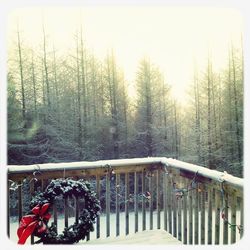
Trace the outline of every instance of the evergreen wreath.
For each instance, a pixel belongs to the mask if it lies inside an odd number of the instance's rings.
[[[36,244],[40,243],[47,244],[71,244],[76,243],[85,238],[89,232],[94,230],[94,226],[95,220],[99,214],[100,209],[100,203],[95,194],[91,189],[91,185],[89,182],[81,180],[76,181],[71,179],[55,179],[50,182],[45,191],[37,194],[32,198],[30,206],[31,211],[29,214],[22,217],[17,233],[19,238],[18,244],[24,244],[27,238],[31,235],[37,236],[40,239],[34,243]],[[74,197],[77,199],[84,199],[85,208],[81,210],[78,221],[68,227],[65,227],[62,233],[58,234],[55,224],[48,226],[48,222],[51,216],[48,212],[53,205],[54,202],[57,197],[61,197],[65,199]]]

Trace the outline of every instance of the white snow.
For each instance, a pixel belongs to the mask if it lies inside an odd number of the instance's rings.
[[[196,173],[198,170],[198,174],[215,180],[220,182],[225,181],[233,185],[243,188],[243,179],[241,178],[235,177],[229,174],[210,169],[196,165],[184,162],[169,158],[161,157],[149,157],[147,158],[120,159],[116,160],[106,160],[91,162],[82,162],[60,163],[51,163],[41,164],[22,166],[16,166],[12,165],[8,166],[9,173],[33,172],[38,170],[45,171],[49,171],[73,169],[86,169],[108,167],[106,166],[115,167],[124,167],[133,165],[134,166],[142,164],[158,164],[160,163],[164,165],[179,169],[187,170]]]

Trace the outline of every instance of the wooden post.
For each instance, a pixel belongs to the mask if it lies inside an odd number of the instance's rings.
[[[219,191],[215,189],[215,244],[219,244],[220,242],[220,217],[221,197],[220,191]]]
[[[69,201],[68,197],[65,197],[64,202],[64,221],[65,227],[68,227],[69,223],[68,224],[69,212],[69,207],[68,203]]]
[[[192,245],[193,243],[193,193],[195,192],[191,191],[190,191],[188,195],[188,201],[189,205],[188,203],[189,211],[189,244]]]
[[[177,201],[175,192],[172,192],[172,201],[173,217],[173,235],[176,239],[177,237]]]
[[[145,202],[145,198],[143,195],[142,200],[142,230],[146,230],[146,209]],[[146,191],[145,188],[146,190],[145,183],[145,171],[143,171],[142,174],[142,193],[144,196]]]
[[[212,187],[208,187],[208,227],[207,231],[208,235],[208,240],[207,244],[210,245],[212,244],[212,217],[213,201],[213,189]]]
[[[198,188],[193,192],[195,193],[194,206],[194,244],[199,244],[199,195]]]
[[[89,241],[90,239],[90,232],[88,232],[86,236],[86,241]],[[87,176],[87,177],[86,181],[90,182],[90,178],[89,180],[90,176]],[[89,209],[86,207],[86,203],[84,199],[84,208]]]
[[[157,211],[157,229],[160,229],[161,227],[161,218],[160,214],[161,206],[160,191],[161,175],[162,171],[159,169],[157,169],[156,174],[157,174],[156,177],[156,195],[157,201],[156,199]]]
[[[244,205],[243,196],[240,200],[240,225],[242,226],[242,230],[240,232],[240,238],[244,237],[243,236],[243,232],[244,222]]]
[[[187,244],[187,198],[188,194],[186,192],[183,197],[183,243],[186,244]],[[184,183],[186,187],[188,183],[187,184],[187,179],[184,179]]]
[[[182,213],[181,215],[182,211],[182,198],[178,198],[177,201],[177,210],[178,226],[178,240],[181,241],[182,241]],[[182,187],[183,183],[182,185],[181,179],[179,176],[177,179],[178,183],[180,183],[180,187]]]
[[[20,221],[23,215],[23,211],[22,204],[23,206],[22,199],[22,181],[19,181],[18,184],[18,213],[19,221]]]
[[[96,191],[97,199],[100,200],[100,176],[98,175],[96,175]],[[100,216],[99,214],[97,218],[96,231],[96,238],[100,238]]]
[[[135,219],[135,233],[138,232],[138,200],[139,202],[138,195],[138,173],[136,172],[134,172],[134,203]]]
[[[106,237],[109,237],[110,235],[110,173],[108,173],[110,172],[106,173]]]
[[[41,182],[41,187],[42,193],[44,191],[45,187],[45,181],[42,177]]]
[[[177,210],[178,226],[178,240],[182,241],[182,200],[180,197],[177,201]]]
[[[201,220],[200,222],[201,226],[200,230],[201,228],[200,237],[200,243],[204,245],[205,243],[205,199],[206,191],[205,186],[204,184],[200,186],[201,190],[201,194],[200,192],[201,198]]]
[[[227,223],[228,215],[228,195],[226,192],[224,195],[224,207],[223,205],[224,212],[223,210],[226,219],[223,222],[223,244],[226,245],[228,244],[228,221]]]
[[[74,197],[75,203],[75,221],[78,225],[79,221],[79,198],[78,197]],[[76,176],[75,180],[78,180],[79,178],[80,177]]]
[[[152,175],[150,175],[149,180],[149,188],[150,196],[151,196],[149,200],[150,218],[150,230],[154,229],[153,228],[153,196],[154,198],[153,194],[153,173],[151,173]]]
[[[116,174],[116,236],[119,236],[120,234],[120,174]]]
[[[10,181],[7,177],[7,235],[9,239],[10,237],[10,198],[11,194],[10,185]]]
[[[236,208],[237,198],[235,193],[233,192],[231,195],[231,224],[236,224]],[[229,230],[231,230],[231,244],[235,243],[236,241],[236,232],[237,228],[233,227]]]
[[[30,193],[32,197],[34,194],[35,189],[34,185],[34,181],[31,181],[30,184]],[[35,236],[31,235],[31,243],[33,246],[34,242],[34,237]]]
[[[173,231],[172,230],[172,224],[173,226],[172,219],[172,204],[173,192],[172,183],[170,177],[165,176],[165,178],[167,182],[167,207],[168,223],[168,231],[171,235]]]
[[[79,221],[79,204],[78,197],[75,197],[75,222],[78,223]],[[55,203],[53,206],[53,212],[57,212],[56,211],[54,207],[55,205]],[[55,213],[54,214],[55,217]],[[55,222],[55,219],[54,220]]]
[[[129,201],[130,203],[129,198],[129,173],[125,173],[125,234],[128,235],[129,233]]]
[[[167,183],[167,176],[165,175],[163,175],[163,202],[164,218],[164,230],[168,231],[167,230],[167,208],[168,202],[167,204],[168,195],[167,188],[168,190]]]
[[[58,231],[57,229],[58,225],[58,221],[57,210],[56,203],[54,200],[53,207],[53,212],[54,224],[56,228],[56,232]],[[78,222],[79,216],[79,211],[78,213],[79,209],[79,203],[77,198],[76,201],[76,222]]]

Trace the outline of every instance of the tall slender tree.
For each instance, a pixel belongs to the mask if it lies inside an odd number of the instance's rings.
[[[17,33],[17,39],[18,45],[17,43],[18,48],[19,64],[20,77],[21,87],[22,105],[22,113],[23,121],[27,120],[26,119],[26,102],[25,93],[25,89],[24,85],[25,85],[24,81],[24,77],[23,60],[22,51],[20,35],[19,27],[18,26]]]

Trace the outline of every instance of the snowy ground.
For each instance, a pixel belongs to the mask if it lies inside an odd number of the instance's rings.
[[[104,214],[103,213],[100,217],[100,237],[104,239],[105,237],[106,239],[106,218]],[[16,243],[18,239],[16,233],[18,226],[18,222],[12,222],[10,226],[10,239]],[[112,213],[110,216],[110,221],[111,225],[110,227],[111,233],[110,237],[115,237],[116,229],[116,215]],[[134,233],[135,221],[134,213],[132,211],[129,215],[129,233],[132,234]],[[120,214],[120,235],[123,236],[125,235],[125,213],[123,212],[121,213]],[[58,228],[59,233],[63,230],[64,226],[64,219],[59,217],[58,222]],[[138,215],[139,227],[139,231],[142,231],[142,215],[140,212]],[[154,219],[153,218],[154,223],[153,228],[156,229],[157,225],[157,215],[155,211],[153,215]],[[149,212],[147,212],[146,215],[146,229],[149,229]],[[220,229],[221,227],[220,236],[220,244],[222,244],[222,236],[223,222],[221,219]],[[206,224],[205,233],[206,235],[205,242],[207,242],[207,213],[206,211],[206,216],[205,226]],[[90,239],[96,239],[96,231],[90,233]],[[161,229],[165,228],[164,227],[163,220],[164,216],[162,211],[161,214]],[[238,241],[240,238],[240,236],[237,229],[236,234],[236,240]],[[72,217],[70,218],[69,219],[69,224],[73,224],[74,222],[74,218]],[[237,224],[240,224],[239,212],[237,212]],[[213,229],[215,226],[215,217],[213,214]],[[230,233],[232,229],[228,228],[229,236],[229,243],[230,241]],[[28,239],[26,244],[30,244]],[[230,217],[230,211],[229,213],[229,219]],[[213,241],[214,239],[214,234],[213,236]],[[213,232],[215,231],[214,229]]]

